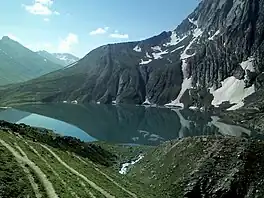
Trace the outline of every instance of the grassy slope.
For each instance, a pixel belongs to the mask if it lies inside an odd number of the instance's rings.
[[[10,39],[4,39],[0,40],[0,85],[5,85],[5,84],[22,82],[31,79],[35,78],[53,71],[63,68],[63,66],[55,63],[49,60],[44,60],[44,58],[36,53],[26,48],[17,42]]]
[[[101,192],[92,187],[86,180],[75,174],[68,169],[59,161],[46,149],[42,145],[46,146],[64,161],[69,166],[88,179],[93,182],[103,190],[116,197],[135,197],[134,194],[138,197],[151,197],[155,196],[148,193],[150,192],[146,192],[144,186],[138,184],[138,182],[131,180],[125,176],[119,174],[111,168],[92,161],[85,157],[79,156],[71,151],[66,149],[63,145],[59,148],[52,147],[40,142],[33,138],[22,133],[22,135],[13,133],[8,129],[3,129],[6,131],[0,131],[0,140],[3,140],[18,152],[17,145],[24,151],[29,159],[36,164],[47,177],[48,180],[52,183],[56,193],[60,197],[66,198],[75,197],[92,197],[91,193],[96,197],[104,197]],[[9,179],[9,185],[4,188],[0,193],[0,197],[4,197],[5,193],[12,192],[16,189],[16,193],[20,193],[22,198],[27,196],[32,197],[33,191],[27,179],[27,174],[22,171],[14,157],[0,142],[1,155],[0,162],[2,166],[0,170],[13,176]],[[43,185],[32,169],[29,168],[39,188],[40,193],[46,198],[46,191]],[[0,177],[0,186],[2,185],[6,178]]]

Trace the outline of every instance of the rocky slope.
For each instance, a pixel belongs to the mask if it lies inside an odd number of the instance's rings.
[[[263,41],[264,29],[263,22],[264,0],[203,0],[199,5],[175,30],[167,32],[142,41],[107,45],[98,48],[92,51],[71,67],[23,84],[8,91],[6,96],[1,96],[0,102],[10,102],[9,97],[16,98],[17,92],[22,93],[21,101],[35,101],[50,102],[68,100],[75,100],[82,103],[91,102],[109,103],[113,102],[122,103],[153,103],[163,105],[167,103],[173,106],[183,106],[187,107],[191,105],[200,107],[221,106],[228,108],[233,104],[232,111],[244,105],[244,98],[262,89],[263,67]]]
[[[264,157],[263,152],[263,141],[232,138],[206,137],[188,138],[177,141],[170,141],[149,152],[143,159],[130,170],[129,177],[136,179],[140,179],[143,185],[148,185],[150,189],[157,192],[156,196],[165,198],[174,197],[196,198],[209,197],[216,198],[220,197],[224,198],[235,197],[244,198],[263,197],[264,195],[263,183],[264,185],[263,168]]]
[[[64,67],[59,64],[57,64],[51,61],[28,49],[19,43],[13,40],[6,36],[4,36],[0,41],[0,85],[4,85],[12,83],[17,83],[29,80],[59,69]]]

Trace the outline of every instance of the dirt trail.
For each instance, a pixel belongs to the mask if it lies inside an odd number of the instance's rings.
[[[67,185],[67,184],[60,176],[47,161],[47,160],[42,157],[38,152],[38,151],[34,149],[31,145],[28,144],[28,142],[24,141],[25,144],[28,145],[29,148],[41,159],[52,172],[61,182],[68,190],[71,194],[72,196],[76,198],[80,198],[73,190],[73,189],[68,186],[70,185]]]
[[[32,187],[35,194],[36,198],[41,198],[42,196],[42,194],[40,193],[38,184],[36,183],[34,178],[27,167],[24,164],[24,163],[18,160],[17,160],[21,167],[24,171],[25,172]]]
[[[107,198],[114,198],[116,197],[112,195],[107,192],[99,186],[97,185],[92,181],[88,179],[88,178],[81,174],[77,171],[71,167],[67,164],[58,156],[50,149],[46,146],[41,144],[40,145],[51,153],[60,163],[73,173],[78,176],[84,180],[93,188],[98,191],[102,194]]]
[[[43,185],[46,191],[48,198],[59,198],[56,193],[51,182],[47,179],[46,175],[42,172],[40,168],[34,164],[31,160],[29,160],[27,156],[19,146],[17,146],[17,147],[24,156],[22,156],[11,146],[1,139],[0,138],[0,143],[8,149],[13,155],[17,160],[17,161],[21,161],[23,164],[27,164],[35,173]]]
[[[115,181],[109,176],[105,173],[100,170],[100,169],[96,167],[94,163],[90,162],[87,162],[80,158],[79,156],[75,155],[73,155],[83,163],[89,165],[86,163],[90,163],[95,170],[106,177],[106,178],[118,187],[130,195],[134,198],[137,198],[137,195],[128,190],[120,185],[120,184]]]

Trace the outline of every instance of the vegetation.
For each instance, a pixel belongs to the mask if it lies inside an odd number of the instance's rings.
[[[63,68],[63,66],[55,63],[43,57],[21,45],[19,42],[14,41],[7,37],[3,37],[0,41],[0,85],[4,85],[12,83],[17,83],[32,79],[48,73],[59,69]]]
[[[49,131],[33,128],[23,125],[12,124],[1,122],[0,141],[1,156],[0,161],[1,165],[0,169],[1,173],[6,173],[0,175],[0,187],[1,185],[0,197],[40,197],[57,197],[69,198],[76,197],[141,197],[149,197],[149,193],[145,191],[145,187],[140,185],[135,181],[133,181],[126,177],[111,169],[110,164],[115,162],[111,159],[115,156],[98,145],[89,144],[85,144],[80,141],[75,139],[65,138],[56,135]],[[18,166],[26,167],[27,171]],[[31,178],[30,183],[28,178]],[[13,194],[12,196],[5,195]],[[53,190],[55,194],[52,195]]]

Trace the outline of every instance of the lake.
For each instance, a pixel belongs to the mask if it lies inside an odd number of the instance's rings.
[[[161,108],[127,105],[114,105],[92,104],[85,105],[56,103],[57,104],[47,104],[27,105],[19,106],[15,108],[1,109],[0,114],[0,120],[5,120],[14,123],[22,123],[37,127],[47,128],[55,131],[55,132],[63,135],[76,137],[86,142],[95,141],[106,141],[114,143],[127,144],[133,144],[156,145],[168,140],[181,138],[190,136],[215,135],[247,136],[252,135],[250,131],[239,126],[229,125],[219,121],[219,118],[203,112],[188,110]]]

